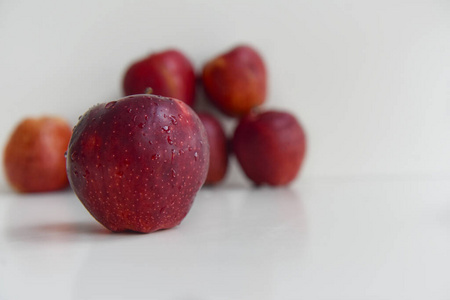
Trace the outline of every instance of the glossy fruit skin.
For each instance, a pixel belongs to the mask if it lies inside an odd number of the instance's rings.
[[[251,113],[241,119],[235,131],[233,139],[233,150],[245,174],[257,185],[266,184],[276,186],[287,185],[295,179],[301,167],[305,155],[306,147],[306,138],[303,128],[294,116],[286,112],[276,111],[268,111],[260,113]]]
[[[67,160],[67,170],[70,183],[77,196],[94,218],[113,232],[132,231],[146,233],[173,227],[179,224],[190,210],[197,192],[204,183],[207,173],[209,161],[209,147],[205,129],[195,112],[188,106],[179,100],[152,95],[134,95],[115,101],[94,106],[83,115],[75,129],[69,145]]]
[[[195,92],[196,80],[193,67],[191,63],[185,55],[177,50],[172,49],[152,54],[147,57],[132,64],[126,72],[123,81],[124,95],[144,94],[149,87],[153,90],[152,94],[175,98],[180,100],[193,107],[195,96]]]
[[[26,193],[45,192],[59,190],[68,187],[68,182],[65,169],[65,160],[64,155],[72,133],[72,129],[64,119],[53,116],[45,116],[37,118],[28,118],[19,123],[13,132],[6,146],[4,153],[4,167],[7,179],[11,185],[16,191]]]
[[[224,178],[226,174],[228,166],[228,155],[227,138],[224,130],[221,124],[217,118],[209,113],[204,112],[200,113],[197,113],[204,126],[206,130],[209,143],[210,147],[210,161],[209,168],[207,176],[205,183],[207,185],[212,185],[220,183]]]
[[[264,61],[258,52],[250,46],[243,45],[235,48],[230,51],[215,58],[206,63],[203,69],[202,78],[205,90],[210,100],[224,113],[230,116],[241,116],[250,112],[251,109],[264,103],[267,91],[267,73]]]

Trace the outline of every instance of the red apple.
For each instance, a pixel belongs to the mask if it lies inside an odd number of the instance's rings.
[[[223,128],[221,124],[217,118],[212,115],[208,113],[202,112],[204,113],[197,113],[204,126],[206,130],[209,143],[210,147],[210,163],[208,172],[205,184],[211,185],[216,184],[220,182],[224,179],[227,169],[228,165],[228,156],[227,139]]]
[[[196,81],[193,67],[191,63],[184,54],[177,50],[172,49],[153,54],[132,64],[126,72],[123,82],[123,87],[125,95],[141,94],[145,93],[148,88],[152,89],[154,94],[178,99],[183,101],[191,107],[194,103]]]
[[[67,170],[70,184],[81,201],[94,218],[111,231],[118,232],[129,230],[146,233],[173,227],[179,224],[190,210],[197,192],[203,184],[207,175],[209,160],[209,146],[205,129],[195,112],[183,102],[175,99],[152,95],[135,95],[95,106],[84,114],[75,128],[69,146],[67,160]]]
[[[64,119],[52,116],[46,116],[38,118],[28,118],[22,121],[15,129],[7,143],[4,153],[4,167],[8,181],[15,190],[27,193],[59,190],[68,187],[68,182],[65,167],[65,160],[64,155],[72,133],[72,129]]]
[[[257,185],[266,184],[276,186],[289,184],[297,175],[301,167],[304,158],[306,147],[306,138],[302,127],[295,117],[289,113],[278,111],[267,111],[260,113],[250,113],[241,119],[235,131],[233,139],[233,150],[242,168],[247,176]]]
[[[238,46],[230,51],[215,58],[206,63],[203,69],[202,77],[205,90],[211,101],[224,113],[231,116],[240,116],[250,112],[251,109],[262,104],[265,100],[267,87],[267,74],[265,65],[263,59],[256,50],[249,46]]]

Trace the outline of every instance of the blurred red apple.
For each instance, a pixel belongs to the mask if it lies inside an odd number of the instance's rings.
[[[4,153],[4,167],[7,179],[13,188],[18,191],[27,193],[59,190],[68,187],[68,182],[65,167],[65,161],[64,154],[66,150],[71,136],[72,130],[68,123],[62,118],[51,116],[44,116],[39,118],[28,118],[22,121],[15,129],[7,143]]]
[[[123,82],[124,95],[144,94],[149,87],[153,90],[153,94],[158,95],[175,98],[180,100],[191,106],[194,104],[195,90],[196,81],[193,67],[191,63],[184,54],[177,50],[172,49],[153,54],[132,64],[126,72]]]
[[[202,112],[204,113],[197,113],[204,126],[206,130],[209,143],[210,147],[210,161],[209,168],[205,184],[211,185],[216,184],[220,182],[224,179],[227,169],[228,165],[228,158],[227,139],[223,128],[221,124],[217,118],[212,115],[208,113]]]
[[[209,146],[205,129],[197,115],[190,107],[181,101],[175,99],[152,95],[135,95],[95,106],[84,114],[75,128],[69,146],[67,160],[67,170],[70,183],[78,197],[93,217],[111,231],[119,232],[128,230],[145,233],[173,227],[179,224],[190,210],[197,192],[203,184],[207,175],[209,160]]]
[[[215,58],[206,63],[203,69],[202,78],[206,93],[212,102],[224,113],[231,116],[240,116],[250,112],[252,108],[260,105],[266,100],[267,80],[266,68],[263,59],[256,50],[249,46],[238,46],[230,51]]]
[[[306,147],[306,138],[302,127],[295,117],[287,112],[273,111],[268,111],[260,113],[250,113],[241,119],[235,131],[233,139],[233,150],[245,174],[257,185],[265,184],[276,186],[289,184],[297,175],[301,167],[304,158]]]

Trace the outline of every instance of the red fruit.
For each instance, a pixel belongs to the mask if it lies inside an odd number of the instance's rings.
[[[70,184],[81,201],[94,218],[111,231],[118,232],[129,230],[145,233],[176,226],[182,221],[190,209],[196,194],[205,181],[209,162],[209,146],[205,130],[198,117],[189,106],[179,100],[153,95],[136,95],[126,97],[120,100],[97,105],[85,113],[75,128],[69,147],[67,161],[67,170]]]
[[[66,121],[58,117],[47,116],[38,118],[28,118],[24,120],[16,127],[9,140],[5,149],[4,156],[4,167],[8,181],[15,190],[27,193],[59,190],[68,187],[68,182],[65,167],[65,161],[64,154],[66,150],[71,136],[72,130]]]
[[[256,50],[248,46],[239,46],[227,53],[221,55],[211,60],[204,66],[202,77],[204,86],[207,94],[212,102],[224,113],[231,116],[240,116],[250,112],[251,109],[262,104],[265,100],[267,87],[267,74],[265,65],[263,60]]]
[[[306,141],[304,132],[301,126],[294,116],[285,112],[271,111],[260,113],[252,113],[241,119],[235,131],[233,139],[233,149],[238,160],[246,175],[258,185],[263,184],[267,184],[275,186],[288,184],[296,177],[302,164],[305,153],[306,145]]]
[[[181,100],[192,107],[194,102],[196,81],[193,66],[184,54],[176,50],[168,50],[161,52],[152,54],[149,56],[132,64],[126,72],[123,82],[124,95],[145,94],[148,88],[153,89],[153,94],[162,96],[175,98]]]
[[[207,177],[205,183],[210,185],[219,183],[225,176],[227,170],[228,164],[228,158],[227,139],[223,128],[220,122],[212,115],[208,113],[199,113],[198,115],[204,126],[206,130],[209,143],[210,147],[210,163],[208,172]]]

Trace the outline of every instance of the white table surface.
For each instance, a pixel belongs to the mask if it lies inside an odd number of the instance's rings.
[[[43,299],[178,299],[182,300],[247,299],[450,299],[450,178],[424,178],[357,179],[321,180],[317,179],[299,180],[291,188],[276,189],[231,185],[201,190],[191,211],[181,225],[173,229],[149,234],[114,234],[107,231],[92,218],[71,191],[34,195],[20,195],[7,191],[0,195],[0,300]]]

